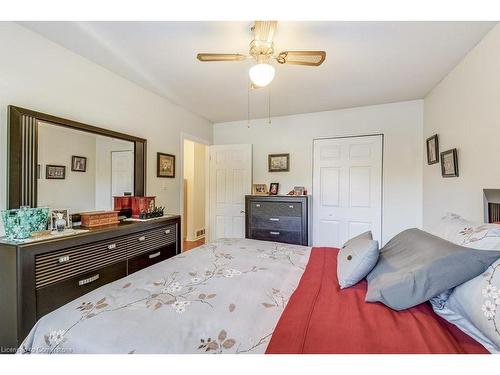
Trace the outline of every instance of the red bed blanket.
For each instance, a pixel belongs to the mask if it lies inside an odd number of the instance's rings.
[[[366,279],[351,288],[340,290],[336,274],[338,249],[328,248],[313,248],[309,262],[298,286],[285,309],[274,332],[266,353],[287,353],[292,354],[305,353],[358,354],[381,353],[389,354],[404,353],[439,353],[443,354],[488,353],[485,348],[457,328],[436,315],[429,304],[425,303],[404,311],[395,311],[380,303],[368,303],[364,301],[367,286]]]

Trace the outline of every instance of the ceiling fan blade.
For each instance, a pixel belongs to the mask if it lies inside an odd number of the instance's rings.
[[[207,53],[198,53],[197,55],[197,59],[202,62],[208,62],[229,61],[241,61],[246,59],[246,56],[242,54],[229,54]]]
[[[254,33],[254,40],[264,42],[272,43],[274,34],[277,26],[277,21],[256,21],[254,26],[252,29]]]
[[[289,64],[311,66],[319,66],[325,61],[326,57],[326,51],[282,51],[276,58],[277,62],[281,64]]]

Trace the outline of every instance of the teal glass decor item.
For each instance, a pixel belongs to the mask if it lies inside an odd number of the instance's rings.
[[[18,209],[6,210],[1,211],[1,215],[4,225],[6,237],[11,240],[17,240],[29,238],[33,232],[41,231],[47,229],[48,216],[49,212],[49,208],[32,208],[22,207]]]

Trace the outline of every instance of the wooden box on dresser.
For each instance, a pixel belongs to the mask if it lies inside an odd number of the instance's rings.
[[[99,287],[178,254],[181,248],[180,237],[180,215],[171,216],[142,222],[128,222],[69,236],[65,236],[42,241],[22,243],[18,242],[0,241],[0,347],[5,351],[19,346],[39,318],[65,304]]]
[[[310,229],[309,215],[310,207],[310,196],[290,196],[268,195],[247,195],[245,208],[246,216],[246,238],[287,243],[308,246],[310,237],[309,233]]]

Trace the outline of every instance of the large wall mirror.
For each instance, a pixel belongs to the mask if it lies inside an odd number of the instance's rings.
[[[21,206],[61,208],[67,209],[73,214],[89,211],[113,209],[113,196],[131,195],[142,196],[145,191],[146,140],[136,137],[53,116],[17,107],[9,106],[9,175],[8,200],[9,208],[17,208]]]

